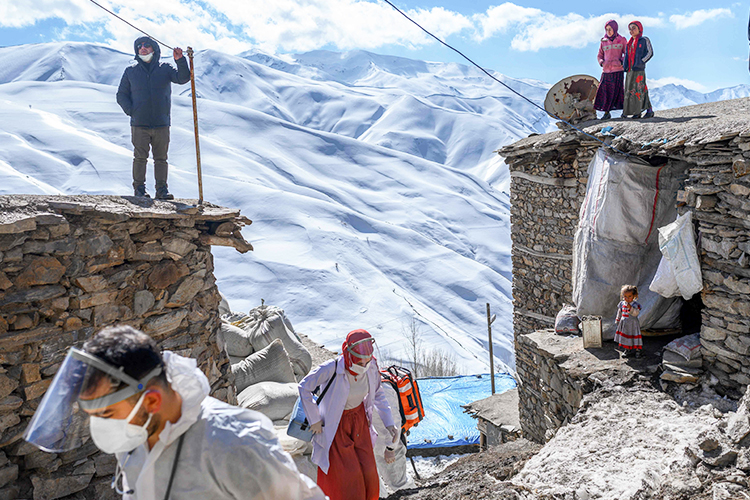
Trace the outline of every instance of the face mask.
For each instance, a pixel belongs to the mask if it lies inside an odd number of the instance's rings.
[[[364,374],[368,369],[370,365],[370,361],[364,366],[356,364],[352,364],[350,370],[359,376],[360,375]]]
[[[147,441],[148,437],[148,433],[147,428],[153,415],[149,414],[148,420],[141,426],[134,425],[129,423],[131,419],[135,417],[143,401],[145,395],[145,391],[128,416],[124,419],[115,419],[90,416],[90,426],[91,436],[96,446],[105,453],[112,454],[131,451]]]
[[[146,63],[150,63],[154,54],[153,52],[146,55],[138,55],[139,58]]]

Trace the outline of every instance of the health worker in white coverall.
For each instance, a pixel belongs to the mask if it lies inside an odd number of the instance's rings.
[[[81,446],[87,438],[87,425],[95,445],[105,453],[116,454],[118,465],[111,486],[127,500],[236,500],[324,500],[325,496],[313,481],[299,473],[290,456],[281,449],[271,421],[260,413],[235,407],[208,396],[210,388],[206,376],[197,368],[196,361],[168,352],[160,353],[153,339],[130,326],[108,327],[85,343],[82,350],[71,348],[28,426],[23,438],[45,451],[61,452]]]
[[[386,428],[386,423],[380,418],[374,418],[373,424],[378,434],[374,447],[374,451],[378,472],[381,480],[380,485],[380,498],[385,498],[396,491],[403,489],[417,488],[414,481],[407,473],[407,459],[406,455],[407,449],[402,439],[393,444],[391,435]],[[391,412],[394,422],[403,424],[399,406],[399,395],[390,383],[382,382],[381,387],[391,408]]]

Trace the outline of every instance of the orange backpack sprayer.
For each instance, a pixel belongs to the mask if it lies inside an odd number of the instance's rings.
[[[399,407],[402,419],[402,431],[406,433],[412,427],[416,426],[424,417],[424,411],[417,383],[408,369],[394,365],[381,371],[381,377],[382,381],[388,383],[396,390],[399,395]]]

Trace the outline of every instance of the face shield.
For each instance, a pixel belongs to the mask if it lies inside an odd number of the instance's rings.
[[[156,367],[138,381],[126,374],[122,368],[115,368],[97,357],[76,348],[71,348],[36,411],[24,434],[24,439],[44,451],[56,453],[63,452],[81,446],[89,435],[88,416],[83,410],[92,410],[101,409],[124,400],[144,390],[147,382],[162,372],[161,366]]]
[[[349,354],[354,362],[372,357],[374,351],[375,339],[371,337],[354,342],[346,347]]]

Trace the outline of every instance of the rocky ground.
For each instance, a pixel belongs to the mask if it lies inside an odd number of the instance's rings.
[[[504,444],[476,454],[466,455],[435,476],[418,481],[419,488],[399,491],[390,496],[387,500],[438,500],[483,499],[511,500],[532,498],[524,487],[514,485],[508,481],[519,472],[527,461],[543,447],[538,444],[522,439]]]
[[[669,394],[655,389],[648,381],[641,380],[632,385],[604,387],[587,396],[578,415],[543,447],[525,440],[508,443],[481,453],[464,457],[434,477],[422,480],[417,489],[398,492],[388,498],[415,500],[491,499],[536,500],[579,500],[598,499],[621,500],[719,500],[750,499],[750,391],[740,402],[735,411],[722,412],[711,405],[695,406],[677,403]]]

